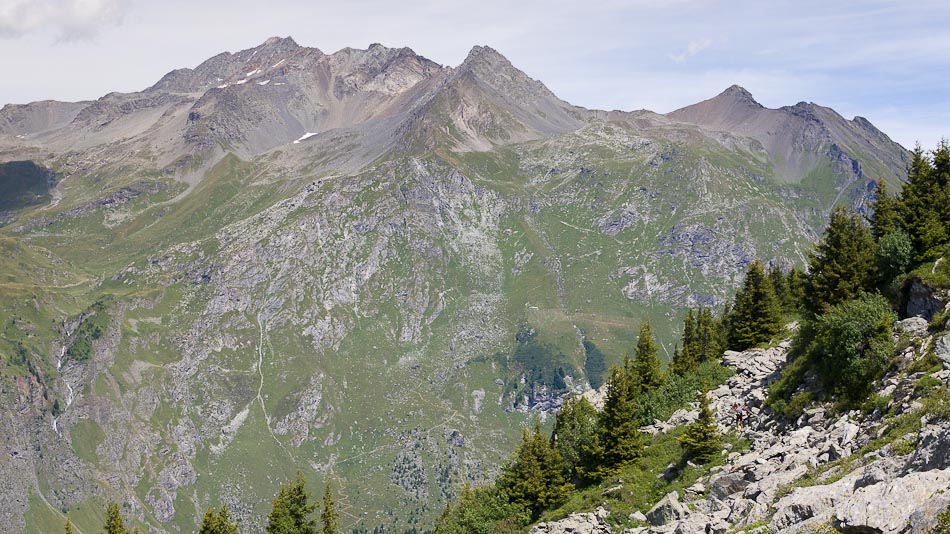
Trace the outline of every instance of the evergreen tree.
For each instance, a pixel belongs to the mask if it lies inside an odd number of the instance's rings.
[[[332,498],[329,481],[326,486],[325,493],[323,499],[323,510],[321,515],[321,519],[323,524],[323,534],[338,534],[339,528],[339,515],[336,510],[334,502]]]
[[[896,198],[888,195],[886,184],[882,181],[877,184],[874,192],[875,198],[872,208],[872,215],[870,220],[872,237],[877,241],[886,235],[896,230],[900,227],[900,218],[898,212],[898,203]]]
[[[67,518],[66,520],[65,527],[65,534],[74,534],[74,532],[71,521]]]
[[[584,397],[578,396],[566,401],[558,412],[556,417],[554,429],[552,433],[552,444],[560,453],[563,463],[566,477],[573,478],[577,476],[578,470],[585,462],[584,449],[594,438],[597,428],[597,411]]]
[[[659,386],[663,381],[663,375],[660,361],[658,357],[658,348],[653,333],[651,324],[647,322],[641,322],[640,326],[638,343],[636,349],[636,354],[631,366],[628,370],[631,382],[631,394],[636,396],[652,390]]]
[[[718,360],[725,346],[725,342],[722,322],[714,317],[711,310],[701,307],[695,312],[691,309],[687,311],[682,340],[682,350],[675,351],[669,368],[674,374],[683,375],[703,362]]]
[[[198,534],[239,534],[238,526],[232,519],[228,508],[225,504],[217,511],[212,508],[208,509],[205,514]]]
[[[718,430],[718,426],[709,405],[709,401],[705,392],[701,392],[698,399],[699,405],[699,418],[689,425],[684,433],[679,439],[686,458],[695,460],[701,463],[707,463],[713,460],[720,452],[722,448],[721,437]]]
[[[302,474],[299,470],[293,483],[282,484],[273,501],[272,510],[268,517],[268,522],[265,532],[269,534],[317,534],[316,520],[308,518],[316,508],[315,504],[310,502],[310,494],[305,491],[305,481]]]
[[[642,437],[639,430],[640,423],[636,415],[637,411],[631,392],[633,386],[628,375],[623,369],[613,368],[608,383],[608,390],[604,408],[600,413],[597,432],[586,452],[590,463],[585,467],[583,475],[588,479],[597,480],[602,479],[621,469],[636,463],[642,455],[643,447]]]
[[[936,247],[947,242],[950,237],[950,182],[950,148],[944,140],[933,153],[933,159],[928,158],[919,145],[914,149],[911,162],[908,169],[908,179],[903,188],[897,205],[903,229],[911,239],[917,259],[921,260],[928,259]]]
[[[530,523],[530,515],[523,507],[510,502],[508,495],[496,486],[486,486],[477,488],[465,487],[454,506],[448,505],[438,521],[435,534],[496,534],[514,532],[520,532],[522,527]]]
[[[118,503],[112,502],[108,504],[106,512],[106,521],[103,534],[130,534],[130,532],[127,528],[120,513]]]
[[[830,221],[821,240],[814,251],[809,255],[809,273],[806,279],[809,311],[818,314],[830,307],[855,297],[862,292],[872,290],[877,279],[874,243],[869,230],[856,215],[848,213],[846,208],[839,206],[832,211]]]
[[[730,323],[729,346],[737,350],[744,350],[769,340],[781,331],[782,323],[781,307],[771,283],[765,274],[759,261],[754,261],[748,268],[743,286],[737,293]]]
[[[512,462],[504,468],[498,480],[499,487],[506,492],[512,502],[531,511],[533,517],[537,517],[541,511],[561,502],[566,498],[572,488],[564,476],[563,462],[557,449],[551,446],[550,442],[541,431],[540,424],[536,424],[532,431],[524,430],[521,443]]]
[[[876,252],[876,260],[879,277],[879,285],[884,289],[898,277],[907,272],[911,265],[913,258],[913,244],[908,236],[903,230],[897,229],[885,235],[879,240]]]

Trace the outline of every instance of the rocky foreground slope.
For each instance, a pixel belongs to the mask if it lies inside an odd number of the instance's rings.
[[[610,513],[604,506],[591,513],[576,513],[560,521],[534,526],[531,534],[602,533],[646,534],[752,532],[782,533],[832,531],[848,533],[928,533],[936,525],[938,515],[950,506],[950,422],[921,397],[922,384],[944,394],[950,383],[950,333],[928,336],[926,320],[915,317],[898,323],[909,345],[901,354],[894,369],[882,381],[877,394],[887,403],[867,413],[856,410],[835,414],[829,406],[813,405],[794,421],[780,420],[763,407],[767,385],[781,373],[789,352],[788,342],[773,348],[725,353],[724,363],[737,371],[728,383],[708,393],[724,431],[731,427],[731,404],[744,400],[751,408],[749,426],[743,435],[752,442],[748,451],[730,452],[724,465],[715,467],[682,494],[669,493],[651,509],[633,513],[629,519],[644,525],[631,528],[611,527]],[[907,368],[929,351],[933,351],[945,369],[926,375]],[[644,429],[660,433],[696,418],[697,412],[680,411],[669,420]],[[901,432],[908,420],[919,418],[919,423],[908,426],[906,435]]]

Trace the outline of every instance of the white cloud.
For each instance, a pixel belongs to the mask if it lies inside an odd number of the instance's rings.
[[[52,33],[57,39],[66,41],[90,39],[107,29],[118,26],[122,21],[130,0],[0,0],[0,37],[18,37],[32,33]]]
[[[678,54],[671,54],[670,59],[677,63],[682,63],[712,45],[712,40],[708,39],[704,39],[702,40],[698,40],[690,41],[685,50]]]

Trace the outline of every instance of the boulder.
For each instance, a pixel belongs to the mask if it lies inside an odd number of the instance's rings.
[[[914,335],[920,335],[926,333],[929,326],[928,321],[922,317],[916,316],[896,322],[896,329],[902,332]]]
[[[728,472],[716,474],[710,477],[708,484],[709,495],[721,500],[725,500],[727,496],[743,492],[750,483],[745,477],[745,473],[741,472]]]
[[[950,333],[947,333],[936,339],[934,346],[934,352],[936,356],[943,364],[945,369],[950,369]]]
[[[679,501],[678,492],[674,491],[665,496],[652,508],[646,513],[646,517],[650,524],[656,526],[665,525],[674,521],[679,520],[685,516],[686,511]]]
[[[607,512],[604,508],[599,508],[593,513],[575,513],[560,521],[538,524],[529,531],[529,534],[611,534],[611,528],[606,522]]]
[[[905,472],[914,471],[925,471],[935,469],[943,469],[950,468],[950,428],[931,425],[921,430],[918,436],[918,443],[916,448],[909,458],[905,467]]]
[[[936,496],[940,496],[950,485],[950,470],[931,470],[922,472],[914,472],[897,479],[859,488],[846,499],[842,500],[834,509],[834,515],[837,519],[836,527],[843,533],[884,532],[904,532],[909,529],[912,515],[918,512],[925,517],[929,514],[927,503]]]

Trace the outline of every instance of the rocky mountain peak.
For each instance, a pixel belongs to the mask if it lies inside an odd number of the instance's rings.
[[[718,99],[723,99],[750,104],[759,107],[764,107],[757,102],[749,91],[738,85],[734,84],[726,89],[715,98]]]

